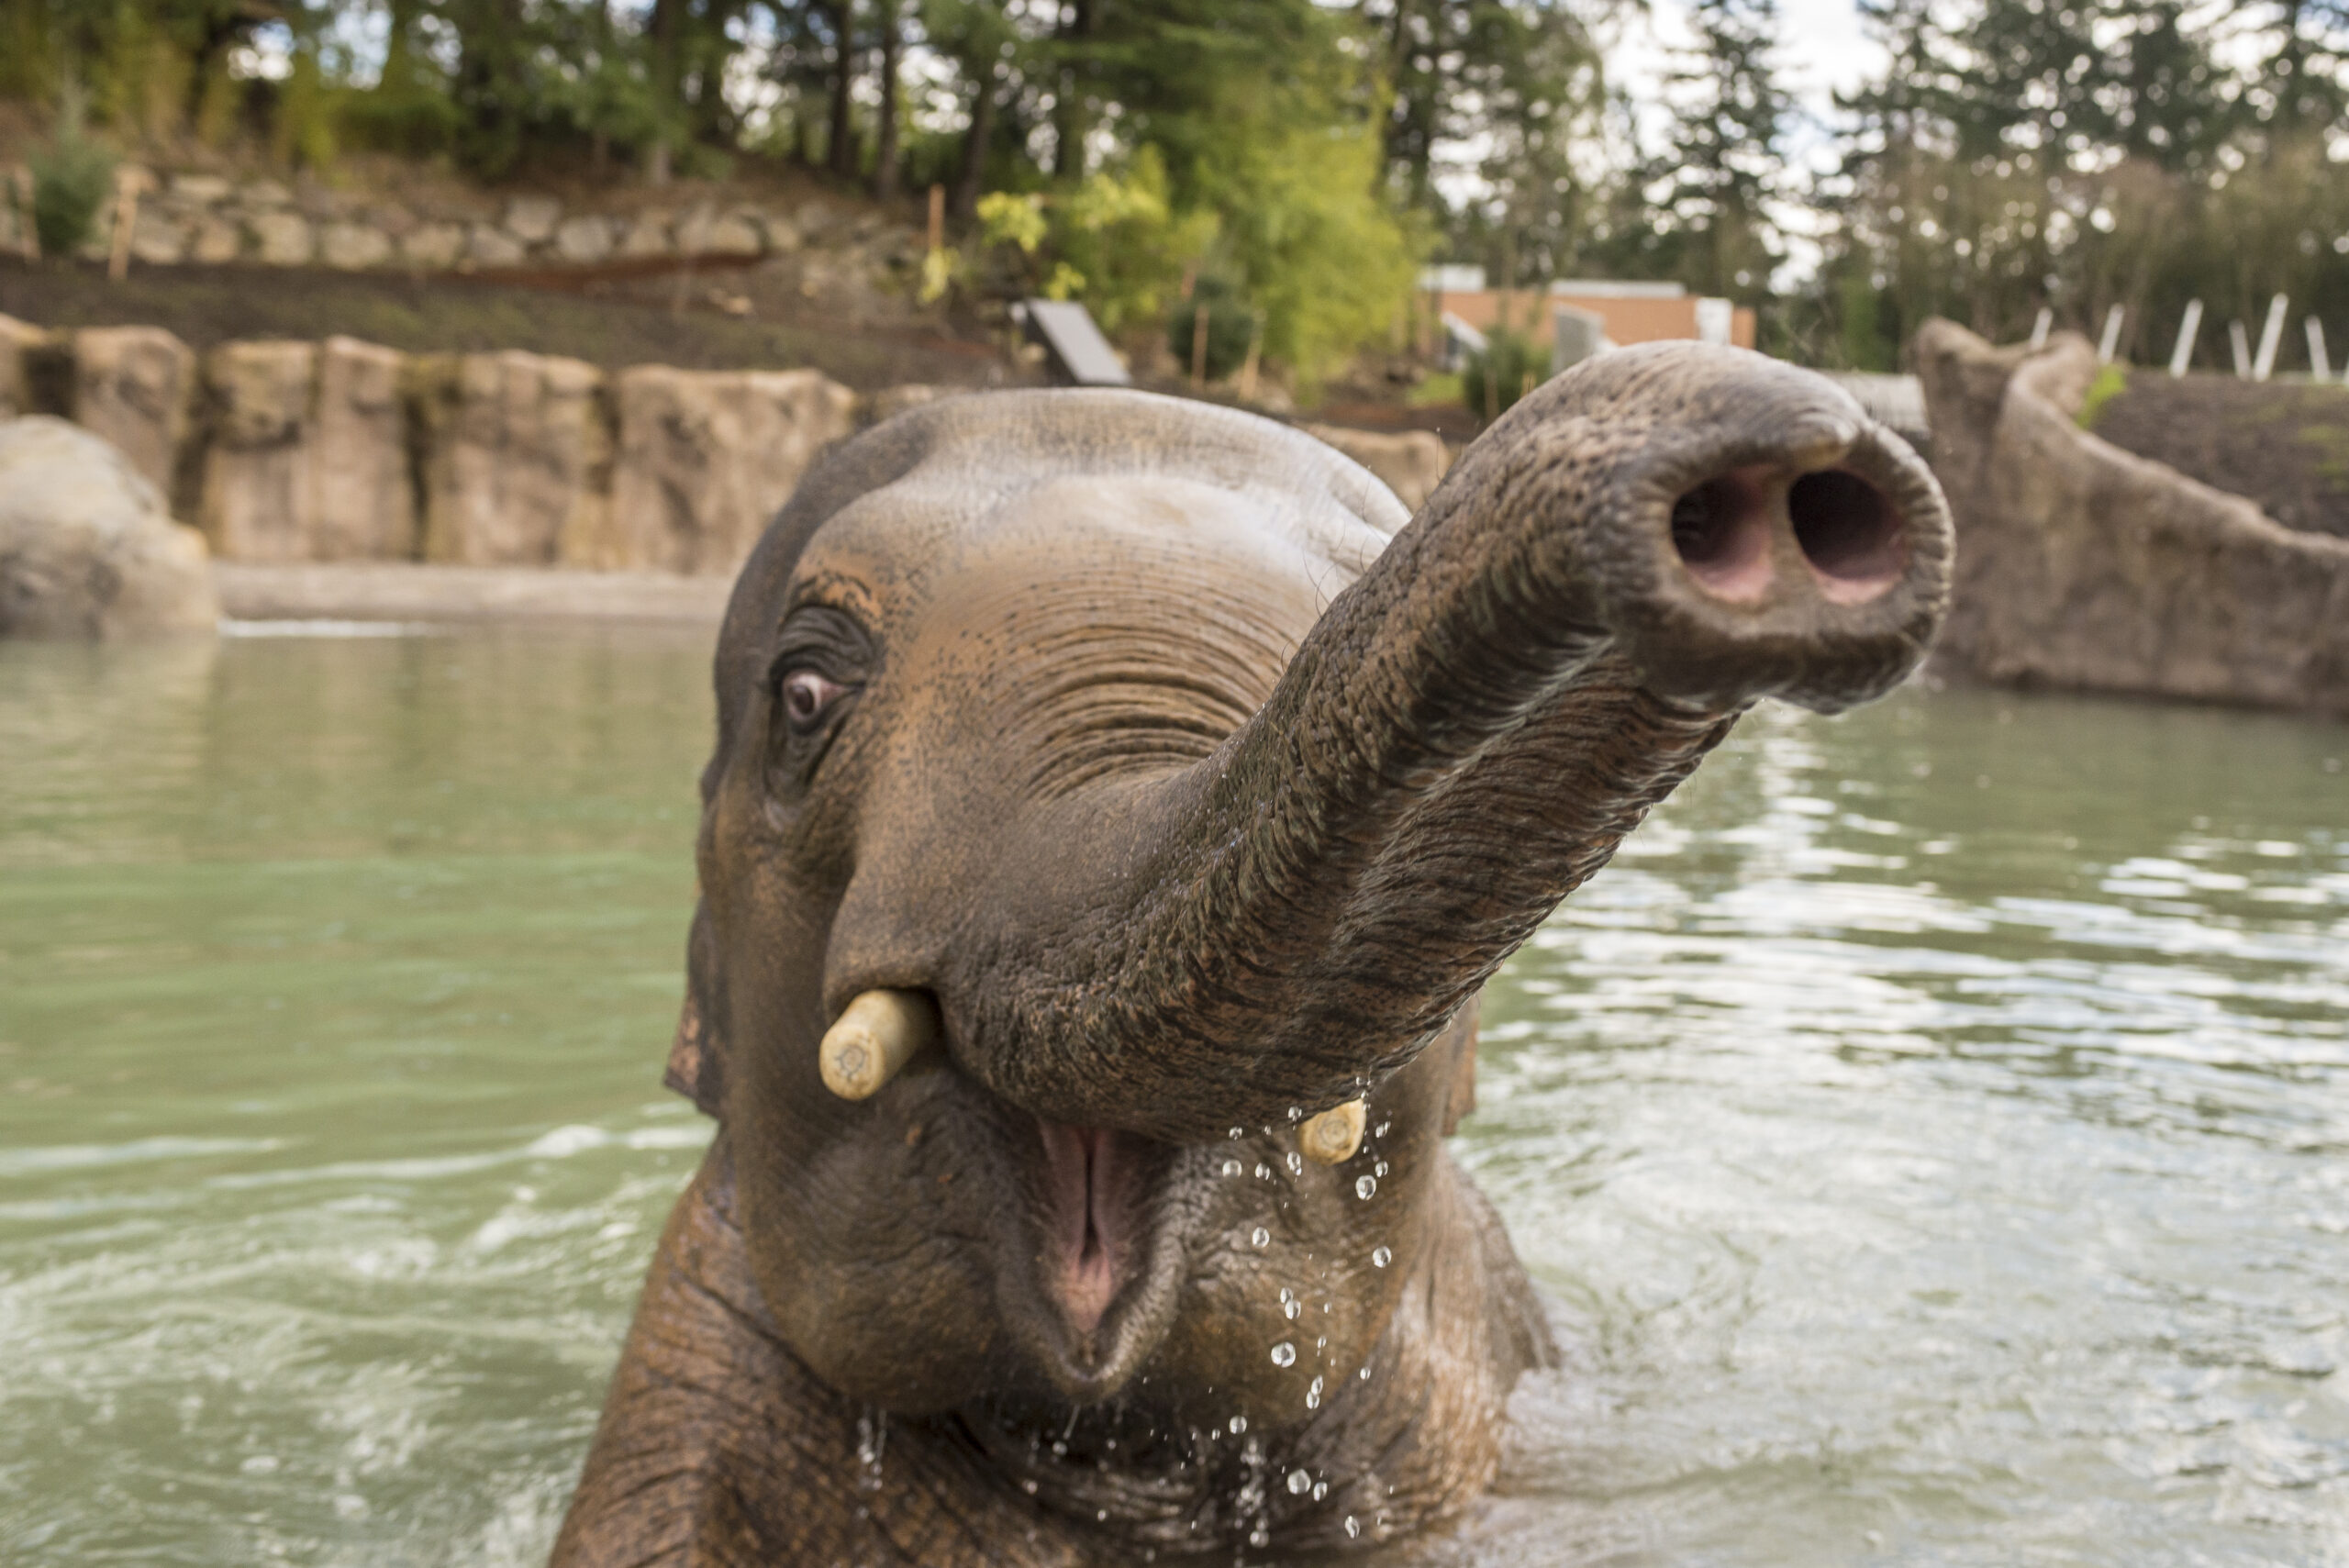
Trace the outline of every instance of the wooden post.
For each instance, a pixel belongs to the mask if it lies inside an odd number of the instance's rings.
[[[2312,315],[2305,318],[2304,330],[2308,343],[2310,373],[2313,379],[2322,381],[2330,377],[2331,372],[2325,339],[2321,320]]]
[[[2252,364],[2248,335],[2243,323],[2238,319],[2229,322],[2229,336],[2235,373],[2238,379],[2251,379]]]
[[[126,279],[140,193],[145,183],[145,172],[134,167],[123,166],[116,172],[117,199],[108,269],[109,280],[118,283]]]
[[[2116,303],[2109,308],[2099,349],[2099,363],[2110,363],[2114,358],[2125,316],[2125,306]]]
[[[42,258],[35,215],[36,186],[31,170],[28,166],[18,165],[10,171],[21,227],[20,237],[23,258],[29,263],[38,263]]]
[[[2053,314],[2051,307],[2042,306],[2038,312],[2028,344],[2033,350],[2043,347],[2052,327]]]

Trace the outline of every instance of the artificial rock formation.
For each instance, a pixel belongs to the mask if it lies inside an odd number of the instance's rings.
[[[195,385],[195,357],[186,344],[164,328],[135,326],[83,328],[72,333],[73,421],[115,446],[138,472],[167,497],[174,494],[180,460],[189,432],[192,397]]]
[[[2349,539],[2286,528],[2246,499],[2203,485],[2158,462],[2132,455],[2079,428],[2075,417],[2099,368],[2093,347],[2076,334],[2057,334],[2041,351],[1998,347],[1939,319],[1920,329],[1915,353],[1932,419],[1934,466],[1958,525],[1958,563],[1952,612],[1940,641],[1941,655],[1995,681],[2229,702],[2349,715]]]
[[[1302,427],[1307,432],[1338,449],[1386,484],[1415,514],[1447,472],[1452,457],[1441,438],[1431,431],[1418,430],[1382,433],[1339,427],[1310,424]]]
[[[94,434],[53,417],[35,416],[0,423],[0,637],[102,638],[210,630],[218,614],[202,536],[173,523],[158,490],[121,451]]]
[[[608,521],[600,543],[574,557],[573,563],[605,568],[650,568],[687,573],[732,573],[745,559],[782,502],[790,496],[820,449],[853,429],[854,397],[847,389],[815,372],[693,373],[655,365],[624,370],[615,380],[618,438]]]
[[[408,462],[408,420],[401,380],[403,357],[394,350],[337,336],[317,345],[303,342],[240,342],[223,345],[208,355],[204,371],[209,413],[202,497],[203,527],[223,558],[256,562],[406,560],[417,552],[417,506]]]
[[[429,562],[482,566],[571,564],[594,557],[606,528],[611,444],[603,403],[604,378],[596,367],[576,360],[510,351],[411,361],[412,388],[426,442],[424,555]]]

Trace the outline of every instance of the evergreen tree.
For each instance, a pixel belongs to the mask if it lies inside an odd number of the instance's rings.
[[[1699,293],[1757,301],[1767,295],[1771,273],[1785,255],[1784,237],[1771,210],[1785,183],[1782,143],[1795,107],[1776,72],[1777,0],[1697,0],[1688,17],[1697,40],[1666,77],[1673,115],[1667,150],[1644,170],[1658,223],[1653,261]]]

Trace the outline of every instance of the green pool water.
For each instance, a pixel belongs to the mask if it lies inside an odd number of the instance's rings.
[[[1387,1554],[1397,1561],[1492,1563],[2349,1563],[2349,728],[2268,716],[1919,688],[1843,720],[1761,713],[1509,966],[1488,1001],[1478,1111],[1459,1140],[1555,1306],[1568,1365],[1520,1389],[1516,1441],[1500,1492],[1466,1534]],[[0,647],[0,1563],[499,1564],[544,1557],[658,1228],[708,1129],[656,1083],[677,1005],[697,770],[710,727],[701,639],[581,633],[232,637],[211,648]]]

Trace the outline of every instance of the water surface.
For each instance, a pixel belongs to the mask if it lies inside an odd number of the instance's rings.
[[[2265,716],[1914,688],[1844,720],[1758,715],[1511,965],[1488,999],[1477,1113],[1459,1141],[1557,1308],[1567,1368],[1520,1391],[1520,1435],[1500,1495],[1464,1537],[1389,1554],[1399,1562],[1498,1563],[2349,1563],[2349,728]],[[708,742],[706,651],[696,639],[589,634],[229,639],[217,648],[0,650],[0,1562],[478,1564],[541,1560],[585,1444],[654,1235],[707,1129],[655,1082],[674,1012],[691,884],[692,779]]]

